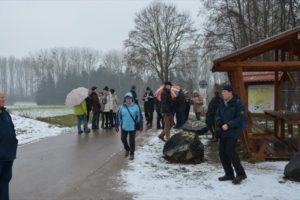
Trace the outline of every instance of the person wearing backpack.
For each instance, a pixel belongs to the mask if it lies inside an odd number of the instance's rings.
[[[235,149],[237,144],[238,139],[242,131],[243,125],[245,118],[244,108],[242,103],[239,97],[233,94],[233,90],[231,86],[226,84],[222,89],[222,95],[223,99],[220,104],[217,111],[216,116],[216,125],[220,128],[221,134],[219,145],[219,156],[223,167],[225,172],[224,176],[219,178],[219,181],[226,181],[231,180],[233,184],[240,184],[243,180],[247,178],[244,168],[241,164],[239,156]],[[234,170],[235,170],[236,176],[234,176]],[[234,169],[233,171],[232,165]]]
[[[121,140],[124,146],[125,152],[125,157],[128,157],[130,154],[130,160],[134,160],[135,146],[135,135],[137,130],[142,131],[143,131],[143,121],[141,113],[139,106],[135,103],[134,102],[133,96],[131,92],[127,92],[125,96],[125,101],[120,107],[117,113],[117,119],[115,127],[116,132],[119,132],[119,126],[121,129]],[[129,145],[127,140],[129,134]]]

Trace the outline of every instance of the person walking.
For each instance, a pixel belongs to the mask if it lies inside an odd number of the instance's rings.
[[[106,86],[103,91],[104,91],[104,96],[105,94],[104,99],[105,99],[104,102],[105,103],[104,106],[105,122],[105,127],[103,128],[107,129],[111,129],[113,126],[112,127],[113,121],[113,101],[112,96],[110,92],[108,87]]]
[[[215,84],[212,90],[212,94],[213,98],[211,100],[208,105],[208,108],[206,114],[205,122],[208,128],[212,134],[212,138],[211,141],[213,142],[217,142],[219,137],[217,128],[215,120],[216,113],[219,106],[222,100],[220,96],[221,89],[222,89],[220,85],[216,84]]]
[[[161,112],[163,117],[164,123],[164,129],[158,137],[162,140],[165,141],[169,139],[170,137],[170,129],[172,128],[173,124],[174,113],[173,102],[171,94],[171,89],[172,85],[170,81],[164,83],[164,88],[161,95]]]
[[[234,96],[232,87],[229,85],[224,85],[222,89],[222,94],[223,100],[220,104],[217,111],[216,116],[216,122],[217,126],[221,129],[221,136],[219,144],[219,154],[222,165],[225,172],[225,176],[219,177],[219,181],[226,181],[231,180],[233,184],[240,184],[243,180],[247,178],[244,168],[241,164],[239,156],[235,149],[236,147],[239,136],[242,131],[243,124],[243,120],[245,115],[243,105],[238,96]],[[234,170],[235,170],[236,176],[234,176]],[[233,171],[232,165],[234,169]]]
[[[175,106],[174,105],[176,116],[176,123],[175,128],[180,128],[184,125],[185,121],[186,102],[185,95],[182,89],[180,89],[176,98],[174,102]]]
[[[139,103],[136,91],[136,87],[137,86],[133,85],[132,84],[130,92],[131,92],[133,96],[133,100],[135,104],[136,103],[138,106],[139,104]]]
[[[134,160],[135,146],[135,138],[136,132],[137,130],[142,131],[143,129],[143,120],[141,117],[140,109],[136,103],[134,103],[133,98],[134,98],[131,92],[127,92],[125,96],[125,101],[120,107],[117,113],[117,119],[115,127],[116,132],[119,132],[119,127],[121,127],[121,140],[123,144],[125,151],[125,157],[129,157],[127,156],[130,155],[130,160]],[[129,136],[129,145],[128,142],[128,134]],[[139,124],[138,126],[136,125]]]
[[[149,127],[152,127],[153,121],[154,104],[154,96],[152,90],[148,87],[147,86],[146,91],[144,95],[142,100],[144,101],[144,108],[145,116],[147,123],[146,125]]]
[[[119,100],[119,99],[114,89],[110,89],[110,90],[112,97],[113,108],[112,111],[113,109],[112,116],[112,126],[114,127],[116,123],[116,114],[118,110]]]
[[[155,108],[157,115],[157,129],[162,129],[164,128],[164,124],[163,117],[161,113],[161,101],[159,101],[156,97],[155,99]]]
[[[194,92],[193,90],[193,94],[191,100],[191,104],[193,105],[193,109],[196,116],[196,119],[200,121],[201,117],[201,112],[203,112],[203,100],[199,93],[195,90]]]
[[[0,146],[0,199],[3,200],[9,200],[9,183],[12,177],[12,169],[15,158],[16,160],[16,155],[18,143],[16,136],[15,128],[10,115],[4,106],[5,102],[5,96],[4,92],[0,91]]]
[[[81,124],[83,123],[83,125],[84,129],[83,129],[85,133],[89,133],[90,131],[89,127],[88,129],[87,116],[87,109],[86,102],[85,100],[80,103],[80,104],[73,107],[74,111],[74,113],[76,116],[77,120],[77,124],[78,134],[82,134],[83,132],[81,128]]]
[[[93,113],[92,122],[92,130],[98,130],[99,128],[99,121],[100,109],[101,107],[98,95],[96,91],[97,87],[95,86],[94,85],[91,89],[92,91],[90,95],[90,97],[92,101],[92,109]]]

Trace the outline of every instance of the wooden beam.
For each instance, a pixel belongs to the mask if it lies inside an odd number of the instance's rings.
[[[253,62],[247,61],[244,61],[240,62],[225,62],[221,63],[214,67],[214,72],[223,72],[235,70],[238,68],[241,68],[243,72],[244,71],[298,71],[300,68],[300,61],[281,61],[275,62],[277,61]]]

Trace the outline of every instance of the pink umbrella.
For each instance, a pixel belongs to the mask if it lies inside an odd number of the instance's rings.
[[[66,99],[65,104],[69,106],[74,106],[78,105],[83,101],[84,101],[87,96],[88,98],[88,89],[87,89],[83,87],[79,87],[79,88],[74,89],[67,95]]]
[[[176,98],[180,89],[181,88],[177,85],[172,85],[171,88],[171,94],[172,98]],[[164,88],[164,85],[160,86],[155,92],[154,95],[160,102],[161,98],[161,95]]]

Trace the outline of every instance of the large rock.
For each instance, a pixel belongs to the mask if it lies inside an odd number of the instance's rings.
[[[294,181],[299,181],[300,183],[300,153],[297,153],[285,167],[284,174],[286,178]]]
[[[189,132],[183,131],[172,136],[165,144],[163,150],[164,158],[169,161],[171,162],[182,163],[199,163],[203,161],[204,153],[204,146],[199,139],[198,135],[192,132]]]
[[[194,121],[192,122],[188,121],[180,128],[183,129],[185,131],[196,133],[198,135],[203,135],[207,133],[208,132],[208,128],[205,126],[207,125],[199,121]]]

